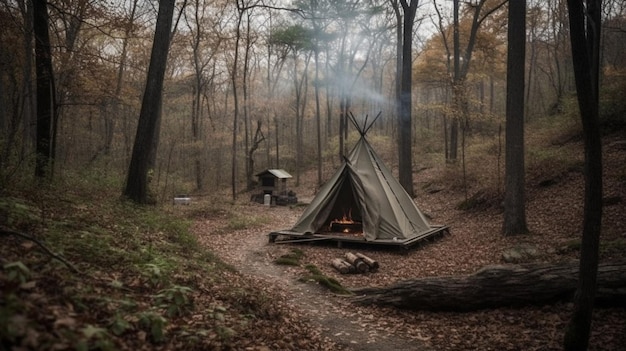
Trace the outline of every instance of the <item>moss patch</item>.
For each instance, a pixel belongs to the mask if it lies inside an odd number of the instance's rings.
[[[298,249],[294,249],[289,253],[285,254],[274,260],[274,263],[280,265],[300,266],[300,261],[304,255],[303,251],[302,251]]]
[[[342,286],[340,282],[333,278],[325,275],[314,265],[308,265],[305,267],[310,274],[308,274],[298,279],[303,282],[309,282],[313,281],[324,287],[328,289],[332,292],[341,295],[353,295],[349,290]]]

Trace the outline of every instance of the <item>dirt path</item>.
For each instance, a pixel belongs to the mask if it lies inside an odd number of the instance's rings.
[[[301,317],[308,320],[314,327],[319,328],[322,335],[337,345],[337,350],[377,351],[382,350],[428,350],[418,341],[394,333],[394,328],[385,321],[381,321],[365,309],[358,309],[349,303],[345,297],[336,296],[315,284],[307,284],[297,280],[302,271],[301,267],[296,268],[276,265],[273,260],[293,248],[287,245],[268,244],[267,234],[273,229],[294,221],[294,212],[287,209],[252,207],[248,210],[258,211],[265,218],[271,218],[271,222],[250,230],[242,230],[219,234],[217,240],[206,244],[226,262],[236,267],[240,272],[264,283],[271,284],[284,290],[289,303],[301,313]],[[201,222],[196,228],[207,228]]]

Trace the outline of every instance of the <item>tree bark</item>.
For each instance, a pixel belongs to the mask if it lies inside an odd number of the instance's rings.
[[[125,189],[123,195],[135,202],[145,204],[150,202],[148,194],[148,175],[151,157],[155,154],[156,146],[154,142],[159,132],[159,119],[163,84],[170,42],[170,30],[172,25],[175,0],[160,0],[155,33],[147,79],[132,155],[127,177]]]
[[[254,156],[253,156],[256,151],[261,145],[261,143],[265,140],[265,136],[262,131],[262,120],[258,119],[257,124],[256,131],[253,138],[252,143],[247,152],[247,158],[246,156],[247,164],[247,172],[249,172],[248,179],[248,190],[253,189],[254,183],[253,177],[254,173]]]
[[[389,287],[352,289],[357,296],[353,301],[359,304],[391,306],[403,309],[441,311],[467,311],[492,308],[550,304],[559,301],[571,301],[576,291],[579,270],[576,262],[555,265],[545,264],[519,265],[504,265],[488,266],[469,276],[430,277],[399,282]],[[626,306],[626,261],[602,264],[598,271],[598,293],[596,297],[598,304],[609,306]]]
[[[115,130],[115,118],[112,117],[123,115],[124,121],[127,117],[123,110],[123,102],[121,94],[124,81],[124,75],[126,68],[126,64],[128,57],[128,46],[135,22],[136,16],[136,12],[138,4],[138,0],[133,0],[131,7],[131,11],[127,23],[124,28],[124,34],[122,38],[122,48],[117,69],[116,84],[114,95],[114,99],[115,103],[112,115],[105,114],[105,122],[107,134],[105,138],[104,151],[105,155],[109,155],[112,145],[113,138]],[[127,130],[124,130],[124,134],[126,134]]]
[[[524,234],[528,231],[526,222],[525,203],[525,189],[524,142],[524,91],[525,69],[526,17],[526,0],[509,1],[508,17],[509,21],[508,28],[507,79],[506,102],[505,176],[504,218],[503,229],[504,235]]]
[[[354,266],[340,258],[336,258],[331,261],[331,266],[336,269],[336,270],[342,274],[345,274],[354,273],[356,269]]]
[[[191,36],[192,46],[192,53],[194,73],[193,93],[191,115],[191,132],[194,144],[197,145],[202,141],[201,123],[202,117],[202,102],[203,90],[205,89],[204,70],[207,63],[202,61],[202,53],[201,42],[203,29],[200,24],[201,18],[199,12],[201,4],[196,0],[194,7],[194,26],[188,23]],[[202,150],[196,146],[193,151],[195,176],[196,180],[196,190],[201,191],[204,185],[204,170],[202,166]]]
[[[449,147],[446,161],[456,162],[458,147],[458,139],[459,109],[460,103],[458,102],[461,76],[460,75],[460,50],[459,27],[459,0],[453,0],[453,79],[452,83],[453,103],[454,102],[452,119],[450,125],[450,145]]]
[[[344,259],[348,262],[353,266],[354,266],[359,273],[364,273],[369,271],[369,266],[360,258],[354,254],[350,252],[346,252],[344,256]]]
[[[233,98],[233,125],[232,144],[231,148],[232,152],[231,165],[231,183],[232,199],[237,200],[237,172],[238,174],[237,159],[238,147],[237,147],[239,127],[239,104],[237,78],[239,55],[239,48],[241,37],[241,25],[245,9],[244,4],[237,0],[237,7],[238,13],[237,18],[234,56],[232,66],[231,78]]]
[[[573,350],[587,350],[591,327],[592,315],[596,293],[600,296],[603,286],[597,282],[602,280],[602,273],[599,269],[599,248],[602,214],[602,150],[599,117],[599,79],[601,24],[601,0],[587,0],[584,6],[582,0],[567,0],[569,15],[572,56],[578,103],[582,122],[585,151],[584,172],[585,176],[585,190],[582,237],[580,259],[580,272],[574,307],[574,312],[567,328],[564,340],[564,349],[568,351]]]
[[[372,271],[376,271],[379,267],[380,266],[378,262],[368,256],[365,255],[361,253],[356,253],[356,256],[361,259],[368,265],[370,270]]]
[[[417,8],[418,0],[410,0],[410,4],[405,0],[400,0],[404,15],[403,20],[402,68],[402,73],[401,86],[398,104],[398,132],[399,182],[411,197],[415,195],[413,186],[412,167],[412,129],[411,125],[412,113],[412,51],[413,27]]]
[[[56,106],[54,90],[55,91],[48,24],[49,20],[47,8],[47,2],[44,0],[33,0],[33,7],[34,23],[33,28],[35,39],[35,45],[36,89],[37,114],[36,133],[36,155],[35,176],[40,179],[50,178],[52,174],[53,162],[54,158],[53,151],[53,130],[55,130],[53,124],[53,117],[55,113]]]

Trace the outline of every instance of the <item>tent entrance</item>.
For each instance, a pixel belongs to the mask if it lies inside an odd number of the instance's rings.
[[[335,200],[321,229],[320,232],[327,234],[337,234],[355,236],[363,236],[363,227],[361,210],[355,198],[352,184],[348,179],[344,179]]]
[[[356,220],[352,217],[352,209],[350,209],[340,218],[332,219],[327,227],[329,232],[339,233],[346,234],[363,234],[363,228],[362,221]]]

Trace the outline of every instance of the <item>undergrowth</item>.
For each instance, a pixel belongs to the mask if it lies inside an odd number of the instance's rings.
[[[245,341],[246,328],[266,318],[280,319],[283,312],[271,303],[267,294],[258,291],[209,251],[203,250],[190,231],[191,219],[169,214],[161,208],[153,206],[140,206],[120,199],[118,187],[111,188],[112,181],[92,179],[90,183],[65,174],[64,179],[44,188],[27,184],[7,191],[0,197],[0,230],[4,238],[0,243],[0,343],[0,350],[12,346],[22,349],[45,349],[108,350],[145,348],[145,343],[156,345],[167,344],[176,349],[223,349]],[[240,290],[239,296],[255,296],[247,299],[245,312],[241,310],[241,300],[233,299],[232,290],[219,287],[221,281]],[[254,225],[263,218],[248,219],[244,221],[234,218],[233,227]]]

